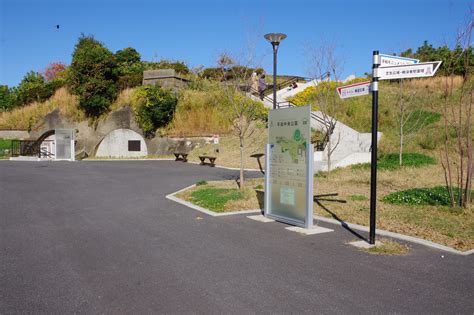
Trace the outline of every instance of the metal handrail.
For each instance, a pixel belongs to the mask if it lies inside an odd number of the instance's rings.
[[[270,101],[268,102],[273,102],[273,99],[265,95],[263,95],[263,99],[260,98],[260,94],[259,91],[256,90],[251,87],[249,87],[250,92],[251,94],[255,94],[259,96],[258,97],[263,101],[264,100]]]
[[[300,78],[298,77],[291,77],[291,78],[278,84],[277,85],[277,90],[281,90],[283,88],[288,86],[293,83],[297,82]],[[273,85],[268,85],[266,89],[263,90],[264,94],[269,91],[272,91],[273,93]]]
[[[324,125],[327,131],[323,139],[324,140],[316,141],[315,151],[324,151],[325,148],[329,140],[330,135],[332,135],[336,124],[330,121],[325,120],[325,119],[318,116],[311,111],[311,118],[320,123]],[[278,108],[285,108],[285,107],[289,108],[296,107],[296,105],[290,101],[282,101],[276,103]],[[330,77],[330,73],[328,72],[320,76],[319,80],[322,80],[326,78]],[[259,95],[260,96],[259,92],[254,89],[250,85],[249,89],[250,93]],[[266,100],[273,103],[273,99],[263,94],[263,100]],[[283,83],[291,81],[296,78],[289,79]]]
[[[41,158],[45,156],[50,157],[54,155],[54,154],[48,151],[41,148],[41,144],[44,142],[53,142],[53,140],[45,140],[41,141],[35,140],[12,140],[11,145],[11,156],[15,157],[16,156],[37,156]]]

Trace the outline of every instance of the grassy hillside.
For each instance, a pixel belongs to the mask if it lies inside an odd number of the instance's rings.
[[[414,80],[404,80],[401,94],[400,83],[393,81],[380,81],[379,86],[379,129],[384,135],[381,141],[380,148],[381,152],[397,152],[399,144],[399,129],[400,101],[402,97],[408,112],[414,112],[405,126],[405,131],[416,130],[405,138],[405,150],[412,151],[429,152],[439,148],[442,142],[442,133],[437,132],[443,123],[442,114],[444,103],[443,97],[446,81],[444,76],[424,79]],[[337,119],[360,132],[371,132],[371,95],[340,100],[337,97],[335,109],[333,114]],[[311,93],[314,88],[310,88],[297,95],[297,100],[302,104],[312,104],[315,110],[320,109]],[[454,77],[451,87],[454,91],[451,101],[456,98],[462,83],[462,77]]]
[[[15,108],[13,111],[0,113],[0,129],[24,129],[29,130],[41,120],[45,115],[58,108],[64,115],[74,121],[81,121],[85,119],[85,115],[83,113],[78,107],[78,99],[68,92],[67,88],[63,87],[58,89],[50,99],[44,102],[34,102],[22,107]]]
[[[231,134],[231,128],[225,112],[219,111],[215,106],[221,96],[216,90],[215,83],[208,81],[199,83],[200,87],[182,91],[179,96],[175,114],[172,122],[167,127],[160,129],[160,134],[172,136],[192,136],[211,135],[217,133],[221,135]],[[424,126],[417,132],[407,136],[405,146],[407,152],[419,152],[435,154],[442,142],[442,133],[437,132],[442,125],[443,94],[445,81],[444,77],[437,77],[421,80],[405,80],[403,91],[404,98],[410,110],[416,112],[409,125],[415,125],[419,120],[423,120]],[[42,103],[34,102],[26,106],[18,108],[10,112],[0,113],[0,128],[31,129],[42,117],[58,107],[64,115],[75,121],[80,121],[86,119],[83,113],[78,107],[77,98],[69,93],[66,87],[62,87],[50,99]],[[396,152],[398,148],[398,123],[400,92],[399,82],[381,82],[379,97],[379,130],[384,133],[380,146],[381,152]],[[335,115],[338,120],[361,132],[370,132],[371,124],[371,96],[364,96],[343,100],[339,100],[335,110]],[[124,105],[129,105],[136,110],[137,102],[134,98],[134,89],[126,89],[121,92],[109,111],[113,111]],[[453,82],[453,88],[456,92],[461,84],[461,77],[456,77]],[[314,109],[318,109],[318,105],[314,105]],[[104,114],[101,118],[108,116]]]

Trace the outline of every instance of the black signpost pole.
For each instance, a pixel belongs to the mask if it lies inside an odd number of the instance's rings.
[[[370,224],[369,243],[373,245],[375,244],[376,216],[376,198],[377,176],[377,149],[378,127],[378,71],[377,71],[380,64],[380,58],[379,51],[373,51],[373,67],[372,90],[372,128],[371,151],[371,180],[370,203]]]

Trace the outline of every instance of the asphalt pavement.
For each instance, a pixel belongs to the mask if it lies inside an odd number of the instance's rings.
[[[0,314],[25,313],[255,313],[474,313],[474,256],[460,256],[413,244],[407,256],[376,256],[364,253],[346,243],[357,238],[342,227],[322,224],[336,231],[307,237],[284,229],[285,224],[256,222],[241,215],[211,217],[166,199],[166,195],[202,180],[237,179],[238,171],[167,161],[22,162],[0,161]]]

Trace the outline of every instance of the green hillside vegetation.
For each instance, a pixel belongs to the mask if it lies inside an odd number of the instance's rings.
[[[411,114],[405,124],[405,130],[415,130],[407,140],[405,149],[409,151],[432,152],[440,147],[443,140],[442,133],[437,131],[443,126],[442,116],[444,103],[444,91],[447,83],[449,88],[453,87],[454,93],[448,97],[448,101],[457,102],[463,78],[457,76],[452,80],[442,76],[437,76],[432,78],[422,79],[404,80],[403,95]],[[381,151],[386,153],[397,152],[399,143],[399,128],[398,124],[399,102],[401,96],[399,82],[381,81],[379,85],[379,130],[383,135],[380,146]],[[360,132],[371,132],[371,95],[340,100],[336,99],[336,104],[334,112],[330,114],[343,123]],[[300,106],[312,104],[313,110],[320,110],[315,95],[325,93],[329,90],[335,95],[336,82],[322,84],[316,87],[309,87],[289,100]],[[359,78],[344,84],[350,84],[368,80],[367,78]],[[471,87],[474,82],[471,80]]]

